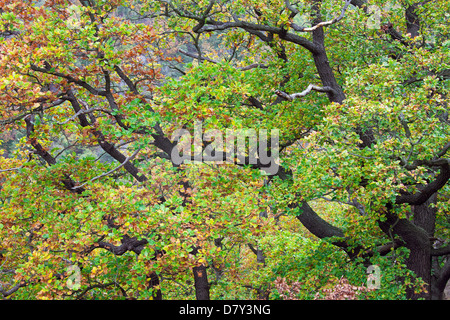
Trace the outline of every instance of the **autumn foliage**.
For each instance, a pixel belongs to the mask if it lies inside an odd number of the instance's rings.
[[[450,30],[448,24],[449,1],[322,0],[287,1],[83,0],[0,0],[0,297],[12,299],[442,299],[449,276],[449,129]],[[253,163],[238,161],[199,161],[193,156],[180,165],[171,156],[182,148],[204,151],[215,142],[201,134],[209,130],[241,132],[248,129],[279,132],[279,171],[267,174],[260,157]],[[174,138],[178,128],[194,134],[197,123],[203,126],[195,146]],[[380,266],[380,288],[366,289],[368,266]],[[243,152],[249,158],[250,147]]]

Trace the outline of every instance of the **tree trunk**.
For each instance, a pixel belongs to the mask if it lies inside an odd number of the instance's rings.
[[[412,206],[413,218],[413,222],[416,226],[420,227],[426,231],[429,237],[433,237],[434,236],[437,208],[430,206],[437,202],[437,193],[434,193],[424,204]]]
[[[158,275],[154,272],[151,272],[149,275],[148,285],[148,289],[155,289],[152,295],[154,301],[155,300],[162,300],[162,295],[161,291],[159,287],[160,283]]]
[[[407,288],[407,298],[412,300],[423,299],[427,300],[431,299],[431,265],[430,246],[428,240],[427,242],[422,244],[422,246],[409,246],[410,253],[408,258],[406,262],[407,267],[416,274],[416,278],[421,278],[426,283],[425,287],[426,291],[420,290],[421,289],[413,286]],[[414,292],[417,290],[418,292]]]
[[[320,27],[313,31],[312,34],[313,42],[317,49],[312,53],[315,65],[323,86],[331,87],[334,91],[327,93],[330,102],[334,102],[341,103],[345,100],[345,95],[342,89],[337,82],[334,75],[334,72],[330,66],[325,47],[324,42],[325,37],[323,27]],[[315,0],[313,6],[314,15],[313,24],[317,24],[323,21],[320,12],[321,1]]]
[[[450,259],[447,258],[447,259],[442,268],[436,267],[435,269],[440,271],[435,275],[434,276],[434,280],[432,277],[431,295],[431,299],[434,300],[443,300],[444,298],[444,291],[448,282],[450,278]]]
[[[324,46],[318,52],[313,54],[314,62],[323,86],[330,87],[335,91],[331,92],[327,92],[328,97],[331,103],[332,102],[342,103],[345,99],[345,95],[341,88],[338,84],[334,76],[334,73],[330,66],[328,58]]]
[[[410,250],[409,256],[406,262],[407,268],[415,273],[416,278],[421,278],[426,284],[425,288],[427,292],[423,292],[417,287],[413,286],[407,289],[407,298],[415,300],[421,298],[430,299],[431,267],[431,245],[428,233],[422,228],[416,225],[407,219],[400,219],[394,214],[387,213],[385,222],[379,222],[380,227],[385,233],[390,235],[395,234],[401,237],[405,244],[405,247]],[[414,291],[421,291],[417,293]]]
[[[431,250],[431,242],[428,240],[423,243],[423,248],[417,248],[417,250],[411,250],[410,256],[407,261],[407,266],[416,273],[417,276],[422,278],[427,284],[427,289],[428,293],[423,295],[417,295],[412,292],[410,295],[412,299],[422,298],[431,299],[433,290],[435,293],[437,288],[432,288],[432,280],[431,273],[432,275]],[[413,220],[414,225],[424,230],[430,240],[434,235],[437,209],[431,205],[437,202],[437,195],[435,192],[424,204],[412,206]],[[443,292],[439,292],[439,297]]]
[[[196,299],[199,300],[210,300],[209,289],[209,285],[207,277],[207,271],[205,266],[203,264],[199,266],[193,268],[194,279],[194,283],[196,294]]]
[[[415,38],[419,35],[420,27],[420,21],[416,11],[418,8],[418,4],[411,4],[406,8],[405,15],[407,31],[411,36],[411,38]]]

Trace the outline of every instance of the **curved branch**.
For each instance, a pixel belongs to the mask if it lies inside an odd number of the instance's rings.
[[[122,255],[128,251],[132,251],[138,254],[143,250],[143,246],[149,242],[145,239],[139,240],[135,237],[130,237],[126,235],[122,237],[122,243],[120,246],[116,246],[104,241],[100,241],[96,243],[93,249],[98,248],[102,248],[107,250],[111,252],[115,255]]]
[[[5,298],[11,295],[16,292],[16,291],[22,287],[26,286],[27,284],[27,283],[23,281],[18,281],[14,286],[7,290],[4,289],[1,283],[0,286],[0,292],[3,296]]]
[[[224,30],[232,28],[239,28],[243,29],[247,31],[259,32],[263,31],[282,36],[284,40],[301,45],[306,49],[313,53],[318,50],[317,46],[312,42],[306,38],[297,35],[292,33],[287,32],[284,28],[280,27],[276,27],[265,25],[253,23],[245,21],[237,20],[233,22],[223,22],[211,20],[206,20],[205,25],[197,30],[198,33]]]
[[[196,59],[202,61],[206,61],[210,62],[214,64],[218,64],[219,62],[209,58],[197,55],[186,51],[182,49],[178,49],[178,53],[179,52],[185,55],[194,59]]]
[[[296,217],[310,232],[316,236],[321,239],[328,238],[337,238],[337,240],[332,241],[333,244],[344,249],[348,249],[348,244],[343,240],[345,235],[343,231],[339,228],[332,225],[320,217],[309,205],[306,201],[300,201],[289,205],[289,208],[294,209],[299,209],[299,213]]]
[[[289,94],[286,93],[279,90],[275,91],[276,94],[281,97],[287,100],[291,101],[295,99],[296,98],[303,97],[310,93],[312,90],[320,92],[324,92],[335,93],[335,90],[332,88],[327,86],[323,87],[318,86],[310,84],[305,90],[299,93]]]
[[[90,286],[81,292],[76,298],[78,300],[82,299],[85,294],[87,293],[91,290],[97,288],[102,288],[102,289],[112,285],[117,285],[115,281],[114,282],[110,282],[105,284],[95,284]],[[123,288],[121,288],[120,286],[120,288],[123,294],[124,292]]]
[[[50,105],[46,107],[43,105],[43,101],[39,101],[41,102],[39,106],[31,109],[23,113],[10,118],[4,119],[0,119],[0,126],[4,126],[5,125],[10,124],[23,119],[27,116],[33,114],[46,110],[59,105],[65,102],[65,99],[60,98],[50,103]]]
[[[450,166],[447,160],[441,167],[440,174],[431,182],[426,185],[418,192],[414,194],[409,194],[401,195],[397,196],[395,203],[400,204],[406,203],[412,205],[420,205],[424,203],[435,193],[443,187],[444,187],[447,182],[450,178]]]

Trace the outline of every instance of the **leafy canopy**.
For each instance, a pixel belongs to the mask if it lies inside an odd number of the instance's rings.
[[[413,203],[402,195],[416,195],[422,187],[444,175],[449,146],[448,117],[450,43],[448,23],[449,1],[424,1],[415,11],[420,18],[420,34],[411,35],[404,13],[412,1],[371,1],[381,9],[380,24],[360,1],[266,1],[124,1],[0,0],[0,119],[1,129],[0,180],[0,293],[19,299],[154,299],[159,291],[166,299],[194,298],[196,290],[191,268],[206,266],[212,299],[268,298],[279,299],[284,295],[273,286],[278,277],[302,284],[296,298],[313,299],[345,277],[356,286],[365,285],[367,264],[378,264],[383,271],[380,289],[361,293],[361,298],[405,298],[406,287],[417,280],[405,264],[409,249],[400,248],[383,255],[374,248],[394,242],[379,226],[391,209],[400,218],[410,219]],[[187,162],[179,166],[171,162],[171,152],[177,147],[171,135],[180,127],[192,131],[199,120],[205,130],[278,129],[280,133],[280,170],[276,175],[266,176],[257,165],[248,165]],[[436,203],[436,238],[448,242],[449,187],[446,181],[439,188]],[[333,225],[337,237],[323,236],[304,219],[311,213],[318,225]],[[80,283],[75,286],[68,285],[71,264],[80,268]],[[317,68],[325,48],[329,74]],[[155,273],[161,281],[155,285],[149,281]],[[317,27],[319,21],[331,23]]]

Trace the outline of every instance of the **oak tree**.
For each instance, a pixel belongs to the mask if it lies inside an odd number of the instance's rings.
[[[4,297],[23,298],[124,299],[329,298],[333,289],[351,283],[359,292],[347,295],[364,299],[441,299],[450,275],[448,232],[449,188],[449,121],[448,116],[450,37],[447,23],[450,1],[320,0],[258,2],[253,0],[219,1],[156,0],[152,1],[47,0],[10,1],[0,1],[0,102],[2,153],[0,157],[0,291]],[[270,173],[261,158],[249,162],[250,151],[243,157],[208,161],[209,144],[219,148],[205,133],[210,131],[243,133],[247,129],[279,132],[279,170]],[[375,289],[365,288],[369,265],[380,265],[380,286]],[[191,141],[178,139],[177,129],[193,134]],[[172,157],[186,151],[183,164]],[[204,154],[202,163],[189,149]],[[73,280],[72,270],[79,270],[79,282]]]

